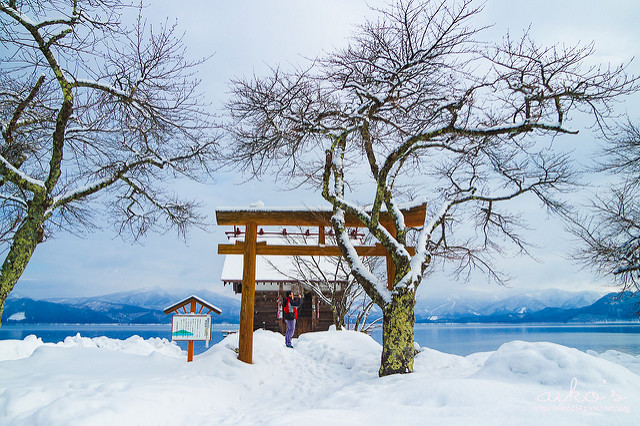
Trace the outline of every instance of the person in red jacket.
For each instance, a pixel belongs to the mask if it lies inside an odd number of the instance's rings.
[[[296,299],[294,296],[293,291],[290,291],[288,295],[283,304],[283,310],[286,327],[285,343],[287,347],[292,348],[291,340],[295,331],[296,321],[298,317],[297,312],[297,308],[301,306],[303,302],[302,296],[298,295]]]

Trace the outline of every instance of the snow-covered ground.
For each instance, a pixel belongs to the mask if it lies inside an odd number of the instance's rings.
[[[0,425],[185,425],[190,424],[331,425],[503,425],[558,425],[581,424],[604,425],[637,425],[640,408],[640,357],[609,351],[602,354],[588,353],[550,343],[509,342],[494,352],[478,353],[463,357],[422,348],[416,358],[414,374],[377,377],[381,345],[362,333],[332,331],[306,334],[294,341],[295,349],[287,349],[280,334],[258,330],[254,336],[253,365],[236,360],[237,335],[229,336],[187,364],[186,353],[166,339],[143,339],[136,336],[123,341],[104,337],[90,339],[77,336],[56,344],[45,344],[33,335],[21,340],[0,341]]]

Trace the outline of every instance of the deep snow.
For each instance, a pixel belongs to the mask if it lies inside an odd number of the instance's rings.
[[[78,335],[56,344],[45,344],[33,335],[21,340],[0,341],[0,424],[21,425],[96,425],[229,424],[298,425],[302,424],[401,425],[498,425],[502,424],[541,425],[591,424],[596,425],[636,425],[640,405],[640,358],[611,350],[602,354],[584,352],[552,343],[508,342],[494,352],[478,353],[463,357],[420,347],[413,374],[377,378],[381,346],[367,335],[350,331],[308,333],[293,341],[295,349],[286,349],[282,335],[266,331],[255,331],[253,365],[236,360],[237,336],[232,334],[187,364],[185,351],[165,339],[132,337],[123,341],[104,337],[89,339]]]

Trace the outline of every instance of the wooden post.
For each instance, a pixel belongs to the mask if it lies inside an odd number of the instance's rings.
[[[395,273],[395,265],[393,259],[389,253],[387,253],[386,258],[386,266],[388,281],[388,288],[391,292],[393,289]]]
[[[191,362],[193,361],[194,351],[194,341],[189,339],[188,344],[188,351],[187,362]],[[190,304],[190,313],[195,313],[196,307],[196,301],[192,300]]]
[[[253,331],[255,295],[255,282],[257,234],[257,225],[254,221],[246,224],[243,260],[243,272],[239,338],[239,354],[238,359],[246,363],[252,364]]]
[[[312,331],[316,331],[318,327],[318,316],[317,312],[318,306],[317,301],[318,297],[315,293],[312,296]]]
[[[388,281],[388,290],[391,291],[393,290],[395,274],[396,271],[395,264],[392,257],[387,250],[386,257],[386,265]],[[386,223],[382,225],[389,231],[390,231],[394,238],[398,235],[396,229],[395,224],[391,223]]]

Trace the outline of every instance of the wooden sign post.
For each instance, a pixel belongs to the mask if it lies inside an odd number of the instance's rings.
[[[187,362],[193,361],[194,341],[211,341],[212,323],[211,311],[217,314],[223,313],[221,309],[211,304],[196,296],[191,296],[179,302],[164,309],[164,314],[174,313],[172,320],[172,341],[188,341],[188,353]],[[202,313],[205,308],[209,311]],[[187,313],[187,304],[190,310]],[[182,313],[178,310],[182,309]]]

